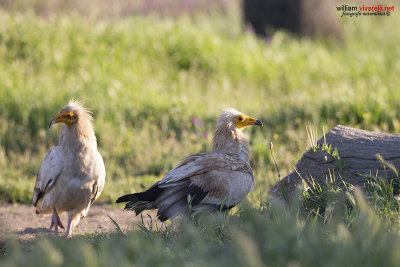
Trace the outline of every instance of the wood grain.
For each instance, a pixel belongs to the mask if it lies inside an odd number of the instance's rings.
[[[332,156],[321,151],[308,151],[304,153],[301,159],[297,162],[295,171],[294,171],[270,188],[270,193],[274,196],[282,198],[281,186],[285,186],[289,195],[293,194],[296,187],[302,183],[302,178],[306,181],[312,178],[318,183],[322,183],[329,177],[330,173],[334,173],[337,181],[341,179],[354,185],[363,184],[367,180],[362,175],[377,174],[381,177],[392,177],[393,175],[389,169],[385,171],[376,157],[376,154],[380,154],[387,162],[391,163],[396,167],[400,167],[400,135],[367,131],[338,125],[325,135],[326,143],[332,145],[332,150],[336,147],[341,160],[340,165]],[[323,144],[324,139],[323,137],[318,140],[318,144]]]

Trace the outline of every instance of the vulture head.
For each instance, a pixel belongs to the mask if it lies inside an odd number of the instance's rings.
[[[49,124],[49,128],[54,124],[62,122],[64,123],[70,128],[74,125],[79,121],[85,121],[89,123],[90,123],[94,120],[93,119],[90,113],[79,101],[72,100],[68,103],[69,104],[62,109],[61,109],[55,117],[51,120]]]
[[[259,126],[263,126],[263,123],[261,121],[246,115],[236,110],[231,108],[224,111],[222,113],[218,119],[216,128],[214,133],[213,140],[213,149],[221,151],[229,151],[232,153],[237,153],[245,147],[246,153],[244,154],[249,154],[248,147],[247,137],[241,133],[241,130],[248,126],[256,125]]]
[[[245,127],[253,125],[263,126],[263,124],[261,121],[248,116],[234,109],[226,109],[220,116],[217,123],[217,129],[229,127],[228,128],[233,131],[242,129]]]

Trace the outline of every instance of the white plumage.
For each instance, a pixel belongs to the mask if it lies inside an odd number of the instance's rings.
[[[216,210],[232,208],[245,198],[249,191],[254,189],[254,178],[249,159],[250,153],[247,138],[240,130],[246,126],[255,125],[263,126],[260,121],[245,115],[233,109],[229,109],[223,112],[218,120],[213,140],[213,148],[212,152],[193,154],[183,159],[165,176],[144,192],[122,196],[116,202],[128,202],[124,209],[133,210],[137,214],[147,209],[158,209],[158,218],[162,221],[178,216],[187,212],[188,206],[187,198],[189,194],[192,199],[192,209],[196,211],[201,209]]]
[[[79,223],[80,217],[86,215],[91,205],[100,195],[104,187],[105,179],[105,169],[102,157],[97,149],[97,143],[93,128],[92,119],[90,113],[78,101],[70,101],[58,114],[50,123],[49,128],[53,123],[64,122],[59,139],[59,145],[51,149],[45,157],[40,167],[36,178],[36,182],[33,195],[33,204],[36,208],[36,213],[45,214],[52,213],[52,218],[50,229],[54,228],[57,233],[59,227],[64,228],[59,217],[59,213],[68,212],[68,224],[66,232],[67,237],[71,237],[74,226]]]

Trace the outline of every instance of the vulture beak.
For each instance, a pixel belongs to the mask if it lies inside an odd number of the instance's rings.
[[[254,123],[254,125],[257,125],[263,127],[263,124],[260,120],[256,120]]]
[[[263,124],[260,120],[252,118],[253,117],[248,117],[244,120],[243,124],[244,128],[246,126],[248,126],[254,125],[261,126],[262,128]]]
[[[49,124],[49,128],[54,124],[56,123],[54,119],[52,119]]]
[[[54,124],[56,123],[63,122],[67,124],[69,128],[71,127],[72,123],[74,123],[76,120],[75,116],[74,118],[74,113],[71,111],[62,111],[51,120],[49,124],[49,128]]]

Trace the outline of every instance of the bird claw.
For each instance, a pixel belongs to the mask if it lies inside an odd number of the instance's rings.
[[[64,237],[68,239],[72,238],[72,233],[65,233]]]
[[[54,226],[54,230],[57,234],[58,232],[58,227],[59,227],[65,230],[65,229],[56,211],[54,209],[53,211],[52,218],[50,228],[49,228],[51,231]]]

